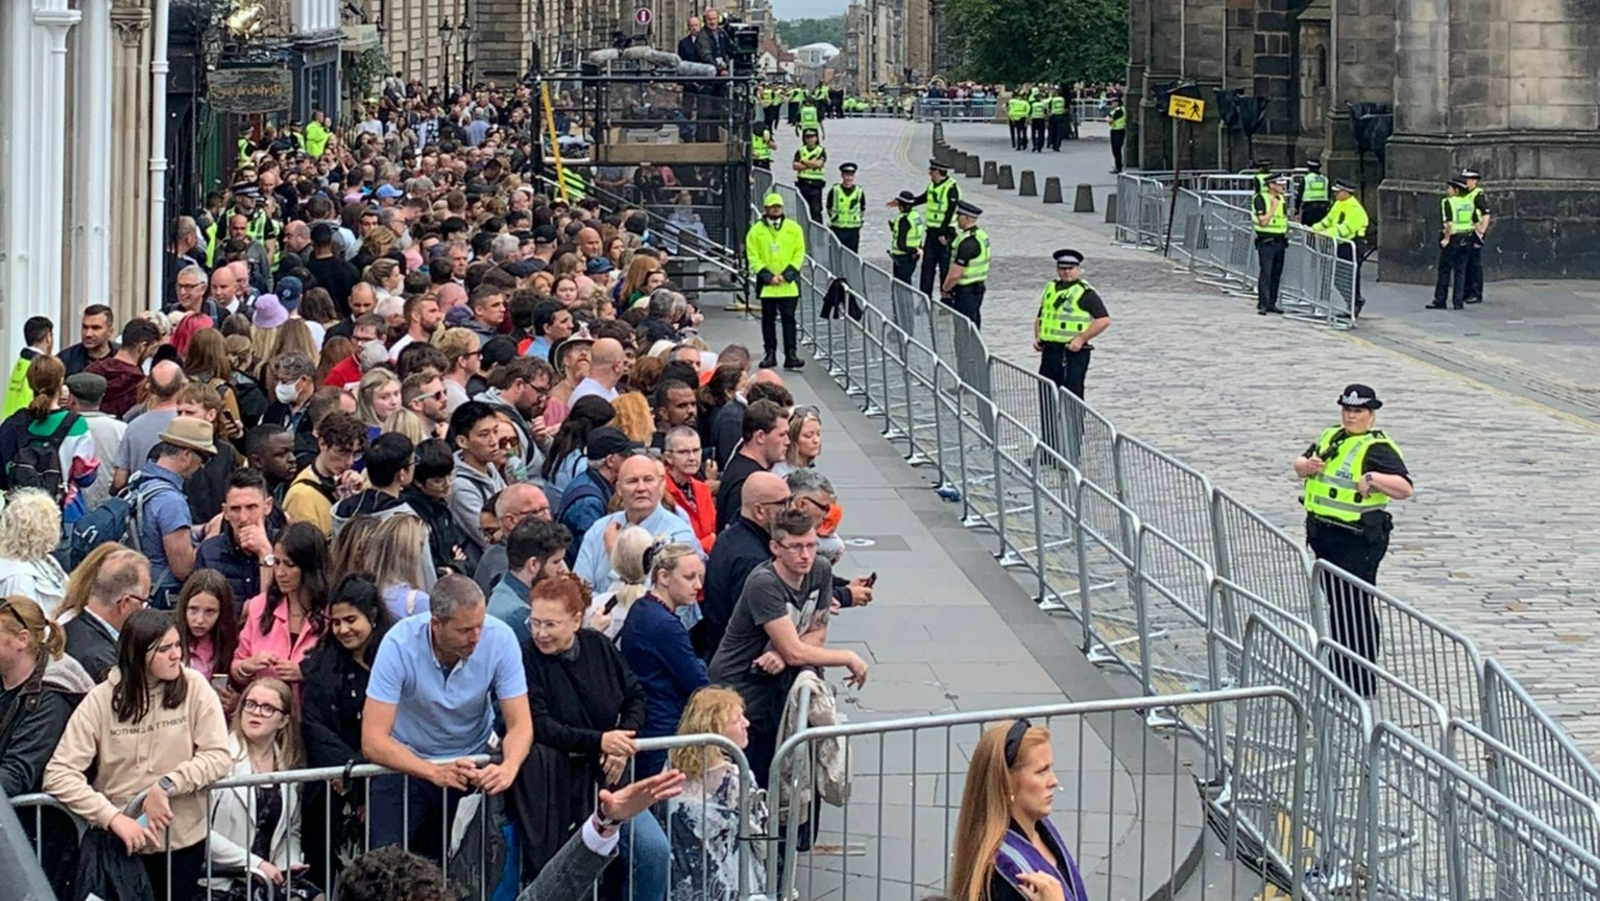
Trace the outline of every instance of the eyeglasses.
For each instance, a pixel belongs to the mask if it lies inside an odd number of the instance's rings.
[[[502,449],[509,449],[516,446],[517,442],[515,438],[507,437],[501,437],[498,442],[498,446]]]
[[[793,553],[814,553],[819,545],[815,542],[805,542],[795,543],[777,542],[778,547],[786,551]]]
[[[247,699],[243,703],[243,710],[248,713],[262,714],[270,717],[279,715],[286,711],[269,703],[259,702]]]
[[[793,495],[791,495],[760,504],[757,506],[776,506],[785,507],[789,506],[793,503],[794,499]]]
[[[122,596],[121,600],[125,600],[132,599],[137,601],[139,607],[143,607],[148,606],[150,599],[150,595],[140,595],[133,593],[129,593]]]
[[[568,623],[567,621],[559,620],[539,620],[530,618],[528,622],[531,633],[532,632],[538,633],[555,631]]]

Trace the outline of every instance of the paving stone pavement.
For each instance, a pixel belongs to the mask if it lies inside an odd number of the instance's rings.
[[[1199,284],[1150,253],[1113,245],[1099,216],[1078,215],[960,179],[962,194],[986,210],[982,222],[995,246],[984,316],[984,337],[992,351],[1032,368],[1031,327],[1041,287],[1053,274],[1050,251],[1072,246],[1086,253],[1085,275],[1105,297],[1114,325],[1098,344],[1089,379],[1089,400],[1122,430],[1197,466],[1220,486],[1295,535],[1304,521],[1290,462],[1324,427],[1337,422],[1336,396],[1349,381],[1371,384],[1386,401],[1379,423],[1403,448],[1419,489],[1413,500],[1395,504],[1396,532],[1379,580],[1385,588],[1472,637],[1486,655],[1498,656],[1593,757],[1600,751],[1600,642],[1594,627],[1600,569],[1600,426],[1529,398],[1546,396],[1514,379],[1491,384],[1361,337],[1254,314],[1253,299],[1229,297]],[[858,162],[874,214],[862,239],[864,249],[887,246],[887,214],[881,203],[902,189],[921,190],[930,147],[928,126],[896,121],[851,120],[830,124],[829,158]],[[1594,362],[1577,351],[1542,362],[1537,353],[1507,358],[1531,376],[1574,381]],[[1476,348],[1477,335],[1464,332],[1452,340],[1470,352],[1501,353],[1501,347]],[[1102,159],[1083,154],[1084,182],[1106,168]],[[948,139],[962,147],[954,127]]]

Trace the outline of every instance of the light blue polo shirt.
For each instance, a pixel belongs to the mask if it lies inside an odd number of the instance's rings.
[[[398,706],[392,736],[423,759],[452,758],[485,753],[494,724],[496,699],[506,700],[527,696],[526,676],[518,644],[509,626],[494,616],[486,617],[482,636],[472,655],[446,671],[434,653],[430,638],[431,613],[421,613],[402,620],[384,636],[372,669],[368,687],[369,698]]]

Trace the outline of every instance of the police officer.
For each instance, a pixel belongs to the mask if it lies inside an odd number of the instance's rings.
[[[1321,173],[1321,164],[1319,160],[1306,160],[1307,173],[1302,177],[1299,199],[1300,222],[1307,226],[1315,225],[1325,218],[1329,209],[1330,185],[1328,178]]]
[[[824,221],[822,201],[825,183],[826,152],[819,142],[816,129],[806,129],[803,133],[803,145],[795,151],[792,167],[796,173],[796,186],[805,200],[812,220],[820,223]]]
[[[914,209],[916,197],[908,191],[901,191],[895,199],[895,206],[898,211],[889,221],[891,236],[890,252],[894,279],[910,285],[921,250],[923,238],[923,223],[921,213]]]
[[[825,139],[825,129],[821,124],[822,111],[814,98],[808,96],[803,98],[799,114],[799,130],[803,133],[808,130],[818,132],[821,137]]]
[[[865,200],[865,190],[854,183],[858,167],[853,163],[846,162],[839,166],[841,181],[827,190],[825,206],[830,229],[844,247],[859,254],[860,234],[864,220]]]
[[[788,93],[787,112],[787,121],[790,126],[798,129],[800,120],[800,110],[806,93],[802,87],[796,85],[791,87]]]
[[[1268,180],[1265,193],[1257,193],[1251,202],[1255,228],[1255,245],[1258,257],[1258,315],[1282,314],[1279,304],[1279,291],[1287,248],[1289,224],[1285,191],[1289,180],[1284,174]]]
[[[1029,108],[1029,122],[1033,152],[1037,153],[1043,150],[1046,140],[1048,100],[1035,88],[1030,99]]]
[[[1323,217],[1312,225],[1312,230],[1340,240],[1336,245],[1336,254],[1339,259],[1353,261],[1353,284],[1345,295],[1355,316],[1359,316],[1365,304],[1361,291],[1362,247],[1366,242],[1370,218],[1356,195],[1355,188],[1347,182],[1337,181],[1331,187],[1336,200]],[[1335,288],[1343,291],[1336,274]]]
[[[1469,168],[1462,171],[1461,178],[1466,186],[1466,195],[1473,203],[1475,212],[1473,236],[1468,243],[1465,279],[1466,304],[1474,304],[1483,302],[1483,274],[1481,256],[1485,234],[1490,224],[1491,214],[1489,206],[1479,185],[1481,172]]]
[[[1257,195],[1268,193],[1268,185],[1272,178],[1272,161],[1264,159],[1258,159],[1252,163],[1254,170],[1254,190]]]
[[[831,105],[828,86],[820,83],[814,90],[811,96],[815,106],[817,107],[819,117],[826,118],[829,109]]]
[[[1307,543],[1317,558],[1325,560],[1368,584],[1376,584],[1378,568],[1388,548],[1392,519],[1386,508],[1390,500],[1403,500],[1411,496],[1414,487],[1398,446],[1381,431],[1374,428],[1375,412],[1383,406],[1373,389],[1361,384],[1350,384],[1339,399],[1342,425],[1326,429],[1293,464],[1296,475],[1305,481],[1302,500],[1307,516]],[[1380,648],[1379,626],[1370,594],[1329,575],[1323,576],[1331,636],[1337,643],[1369,661],[1377,661]],[[1371,674],[1350,656],[1336,653],[1329,662],[1337,675],[1359,693],[1370,698],[1374,688]]]
[[[1110,108],[1107,115],[1114,166],[1112,173],[1117,174],[1122,172],[1124,167],[1123,156],[1123,150],[1126,136],[1127,114],[1121,95],[1117,94],[1110,97]]]
[[[1008,101],[1007,108],[1010,129],[1011,145],[1013,150],[1027,150],[1027,119],[1029,111],[1029,103],[1021,94],[1020,90],[1016,93],[1012,94]]]
[[[1052,92],[1048,100],[1048,140],[1051,151],[1059,152],[1061,148],[1061,143],[1067,132],[1066,111],[1066,100],[1062,91],[1058,88]]]
[[[919,282],[921,291],[932,298],[936,286],[941,285],[949,271],[951,246],[956,234],[952,225],[961,196],[958,185],[949,176],[949,168],[936,159],[929,159],[930,184],[923,193],[913,198],[913,206],[925,204],[925,236]],[[894,208],[897,202],[892,200],[886,206]]]
[[[784,200],[774,192],[766,195],[763,201],[765,216],[751,225],[746,238],[747,257],[756,283],[762,311],[761,325],[764,355],[759,365],[765,369],[776,366],[777,324],[781,316],[785,357],[784,368],[794,370],[804,367],[798,355],[796,310],[800,293],[799,278],[805,255],[804,233],[800,225],[785,216]]]
[[[779,88],[775,85],[769,84],[761,89],[761,99],[764,121],[769,132],[775,130],[779,122],[781,101],[782,97]]]
[[[957,223],[960,231],[952,252],[952,263],[942,285],[942,296],[947,304],[981,328],[981,307],[986,290],[986,279],[991,253],[988,235],[977,225],[983,210],[963,200],[956,204]]]
[[[755,168],[769,172],[776,148],[776,143],[772,133],[772,127],[767,120],[760,120],[752,123],[751,138],[751,147],[752,163]]]
[[[1053,253],[1058,277],[1045,285],[1034,325],[1034,348],[1041,353],[1039,374],[1058,386],[1063,387],[1080,399],[1084,397],[1085,380],[1093,347],[1089,342],[1108,328],[1111,322],[1103,302],[1094,288],[1081,278],[1082,253],[1064,248]]]
[[[1463,309],[1467,295],[1466,290],[1469,249],[1476,238],[1475,223],[1476,210],[1472,199],[1468,197],[1468,185],[1460,178],[1448,181],[1448,195],[1441,200],[1441,215],[1442,223],[1437,277],[1433,302],[1427,305],[1426,309],[1445,309],[1453,289],[1455,310]]]

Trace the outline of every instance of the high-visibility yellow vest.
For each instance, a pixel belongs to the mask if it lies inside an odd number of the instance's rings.
[[[824,148],[819,144],[811,147],[803,146],[797,151],[802,161],[808,162],[825,158]],[[824,169],[805,169],[797,172],[797,178],[808,180],[824,181],[826,177]]]
[[[803,88],[795,87],[790,90],[788,98],[791,103],[798,104],[802,102],[805,97],[805,92]]]
[[[825,86],[819,85],[814,91],[812,96],[819,101],[827,100],[829,96],[829,89]]]
[[[1046,285],[1041,300],[1039,335],[1041,342],[1069,343],[1078,335],[1088,330],[1093,318],[1079,305],[1079,300],[1090,286],[1081,279],[1069,283],[1064,287],[1054,280]]]
[[[747,233],[746,249],[752,275],[757,275],[764,270],[770,273],[781,274],[787,269],[799,270],[805,261],[804,234],[799,224],[785,217],[775,229],[764,217],[753,224]],[[782,285],[763,285],[758,289],[762,298],[790,298],[799,296],[800,288],[797,281],[790,281]]]
[[[974,228],[961,236],[958,242],[963,241],[969,236],[976,237],[980,248],[979,254],[968,263],[958,281],[957,285],[964,286],[982,282],[986,279],[990,256],[990,244],[987,234],[980,228]]]
[[[562,172],[562,181],[566,188],[569,199],[573,201],[582,200],[585,196],[586,183],[583,177],[574,169],[563,167]]]
[[[1042,119],[1046,117],[1046,104],[1044,100],[1034,99],[1030,105],[1030,119]]]
[[[1125,107],[1116,107],[1111,110],[1108,116],[1109,129],[1113,131],[1125,130],[1127,113]]]
[[[1326,201],[1329,196],[1329,182],[1325,176],[1315,173],[1308,173],[1303,178],[1303,183],[1301,195],[1301,203]]]
[[[942,227],[949,208],[951,204],[950,193],[954,185],[954,180],[947,177],[942,181],[936,184],[931,182],[926,192],[926,221],[929,227]]]
[[[1443,220],[1449,227],[1452,234],[1465,234],[1474,230],[1474,223],[1476,210],[1473,201],[1468,196],[1445,197],[1441,205]]]
[[[1258,221],[1254,228],[1257,234],[1276,235],[1283,235],[1288,233],[1288,227],[1287,204],[1282,197],[1278,197],[1279,203],[1267,225],[1261,225]],[[1264,195],[1268,210],[1272,209],[1273,196],[1269,193]]]
[[[761,89],[761,102],[764,107],[770,107],[775,105],[778,101],[778,94],[776,90],[770,87]]]
[[[1008,116],[1011,121],[1019,121],[1027,118],[1029,110],[1029,105],[1027,100],[1017,96],[1013,96],[1008,102]]]
[[[835,185],[830,194],[830,201],[828,211],[829,225],[834,228],[861,228],[863,224],[865,191],[858,185],[848,190],[841,185]]]
[[[773,150],[771,142],[767,139],[768,131],[753,132],[751,138],[751,144],[752,158],[757,161],[770,161],[773,156]]]
[[[1057,95],[1050,98],[1049,103],[1049,111],[1051,115],[1064,115],[1066,111],[1066,101],[1064,96]]]
[[[890,219],[889,223],[891,234],[891,255],[908,255],[913,253],[921,246],[923,239],[923,222],[920,213],[914,210],[899,213]],[[908,223],[904,246],[900,246],[896,241],[899,234],[900,221],[905,219]]]
[[[1365,237],[1369,223],[1369,217],[1364,208],[1355,197],[1351,196],[1334,202],[1326,216],[1318,223],[1312,227],[1314,231],[1341,239],[1352,240]]]
[[[807,104],[800,107],[799,120],[802,129],[809,128],[819,128],[819,114],[818,109],[815,105]]]
[[[1399,447],[1380,431],[1375,430],[1361,435],[1347,435],[1337,448],[1333,448],[1333,439],[1342,429],[1334,427],[1324,431],[1317,442],[1316,455],[1325,461],[1323,471],[1305,480],[1302,503],[1309,514],[1345,523],[1357,523],[1365,512],[1382,509],[1390,502],[1388,497],[1375,491],[1364,498],[1359,496],[1359,484],[1364,473],[1365,457],[1372,447],[1379,444],[1387,444],[1399,454]]]

